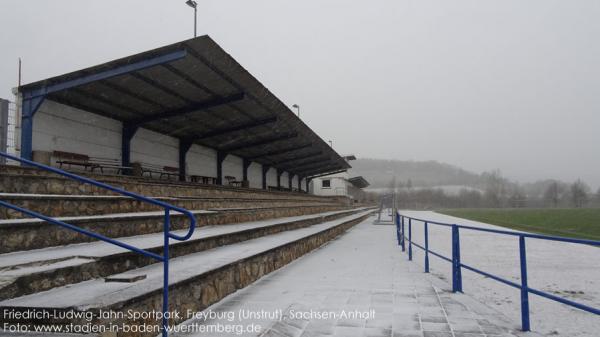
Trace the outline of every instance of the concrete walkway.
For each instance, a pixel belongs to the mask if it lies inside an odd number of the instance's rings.
[[[443,337],[515,336],[518,328],[517,322],[509,322],[500,314],[465,295],[448,292],[449,285],[443,283],[434,277],[423,273],[419,264],[409,262],[396,244],[394,226],[371,224],[375,218],[371,217],[341,237],[318,250],[267,276],[250,286],[229,296],[203,312],[214,318],[196,318],[182,324],[189,327],[196,326],[193,333],[171,333],[178,336],[285,336],[289,337],[330,336],[350,337],[354,336]],[[233,325],[237,333],[210,330],[220,325]],[[261,332],[247,331],[256,328],[260,324]],[[243,313],[255,315],[251,318],[244,318]],[[200,327],[212,332],[198,332]]]

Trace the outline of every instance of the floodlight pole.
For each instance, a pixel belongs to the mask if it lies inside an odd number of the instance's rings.
[[[194,9],[194,38],[197,37],[197,2],[193,0],[187,0],[186,3],[188,6]]]
[[[197,5],[196,5],[192,8],[194,8],[194,37],[197,37]]]
[[[297,109],[297,113],[299,119],[300,117],[300,106],[298,104],[294,104],[292,107]]]

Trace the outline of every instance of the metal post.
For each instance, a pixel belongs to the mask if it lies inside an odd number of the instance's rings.
[[[409,257],[409,261],[412,261],[412,219],[409,218],[409,225],[408,230],[409,228],[408,234],[409,232],[408,238],[409,244],[408,253]]]
[[[425,273],[429,273],[429,253],[428,234],[428,222],[425,222],[424,225],[424,233],[425,253],[425,259],[424,263]]]
[[[217,185],[223,185],[223,173],[222,166],[223,162],[227,156],[229,154],[223,151],[217,151],[217,162],[216,160],[217,168]]]
[[[25,93],[23,93],[22,107],[21,136],[21,157],[28,160],[32,160],[33,158],[32,154],[33,126],[33,120],[34,116],[38,109],[41,105],[45,98],[45,96],[38,96],[29,98],[25,98],[25,96],[29,96]]]
[[[186,160],[187,154],[193,144],[189,140],[180,139],[179,142],[179,181],[186,181],[186,174],[187,176],[186,167]]]
[[[195,5],[194,8],[194,37],[197,37],[197,5]]]
[[[397,242],[400,247],[400,218],[398,214],[396,213],[395,221],[396,229]]]
[[[403,253],[406,249],[405,248],[405,227],[404,216],[402,216],[401,223],[401,243]]]
[[[168,333],[167,329],[168,327],[168,323],[167,314],[169,310],[169,289],[168,291],[169,283],[169,243],[170,221],[170,213],[169,209],[165,209],[164,222],[164,232],[163,255],[163,305],[162,312],[163,310],[162,327],[162,336],[167,337]]]
[[[521,307],[522,329],[524,331],[530,331],[529,303],[528,298],[528,285],[527,276],[526,253],[525,238],[522,234],[519,238],[520,258],[521,282]]]
[[[456,225],[452,225],[452,280],[453,292],[462,292],[462,278],[461,269],[460,252],[460,248],[459,227]]]
[[[8,151],[8,124],[9,104],[9,100],[0,99],[0,151],[7,153]],[[6,160],[3,156],[0,160],[0,164],[5,164]]]

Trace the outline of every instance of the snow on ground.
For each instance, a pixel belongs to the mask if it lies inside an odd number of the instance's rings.
[[[585,304],[600,309],[600,249],[590,246],[533,239],[527,239],[528,282],[530,287]],[[468,230],[460,230],[461,262],[485,271],[519,283],[520,279],[518,244],[518,238]],[[530,294],[531,329],[546,335],[572,337],[600,337],[600,316],[579,310],[554,301]],[[516,322],[520,322],[520,297],[518,289],[513,288],[463,269],[463,291],[482,302],[492,306]],[[429,225],[430,230],[429,237],[430,249],[449,257],[451,256],[451,234],[449,228]],[[401,211],[403,215],[429,220],[488,228],[501,228],[491,225],[426,211]],[[451,281],[451,269],[449,263],[431,255],[430,262],[431,273],[445,280]],[[423,225],[419,222],[413,222],[413,241],[423,243]],[[423,266],[423,252],[414,246],[414,263]]]
[[[305,336],[351,337],[356,336],[392,337],[480,337],[539,336],[535,333],[522,333],[518,331],[518,324],[511,322],[497,311],[482,304],[463,294],[454,294],[448,291],[448,284],[422,272],[419,265],[408,261],[397,245],[394,226],[372,225],[376,217],[371,217],[335,240],[220,301],[202,312],[210,318],[198,317],[183,323],[179,326],[213,328],[219,325],[236,325],[245,329],[250,324],[260,325],[262,329],[260,333],[243,331],[238,336],[288,337]],[[231,333],[199,333],[198,328],[192,333],[172,333],[171,336],[231,336]],[[341,317],[356,311],[373,315],[360,317]],[[261,318],[244,318],[242,313],[263,313]],[[441,287],[432,285],[431,280],[435,280]],[[269,317],[273,313],[278,317]]]

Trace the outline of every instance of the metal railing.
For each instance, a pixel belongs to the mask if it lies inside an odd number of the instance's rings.
[[[74,231],[79,233],[129,250],[154,259],[163,263],[163,303],[162,310],[163,314],[162,323],[162,336],[167,337],[168,333],[168,316],[169,307],[168,302],[169,292],[168,288],[169,282],[169,239],[174,239],[180,241],[184,241],[188,239],[193,235],[196,225],[196,220],[193,213],[185,209],[151,198],[146,197],[106,184],[59,169],[14,156],[6,153],[0,152],[0,156],[9,159],[50,172],[58,174],[79,182],[93,185],[112,192],[164,208],[163,245],[163,251],[162,255],[157,254],[78,227],[64,222],[12,204],[0,200],[0,205],[13,210]],[[181,213],[188,217],[190,221],[190,226],[186,235],[182,236],[177,235],[170,232],[170,211]]]
[[[429,273],[429,254],[451,263],[452,267],[452,292],[463,292],[462,285],[462,268],[471,271],[520,290],[521,315],[522,331],[530,331],[529,294],[530,293],[598,315],[600,315],[600,309],[573,301],[533,288],[528,285],[527,276],[526,238],[590,245],[600,247],[600,241],[552,236],[513,231],[501,230],[445,223],[406,216],[397,211],[395,220],[398,245],[402,247],[402,251],[406,251],[406,241],[408,241],[408,258],[411,262],[413,258],[413,245],[424,251],[424,272]],[[461,262],[460,253],[460,230],[468,230],[492,233],[517,237],[519,241],[520,272],[521,276],[520,284],[479,269]],[[429,240],[429,225],[433,225],[451,229],[452,237],[451,242],[452,257],[447,257],[430,249]],[[424,223],[424,241],[423,246],[412,241],[412,220]],[[408,238],[406,234],[406,226],[408,226]]]

